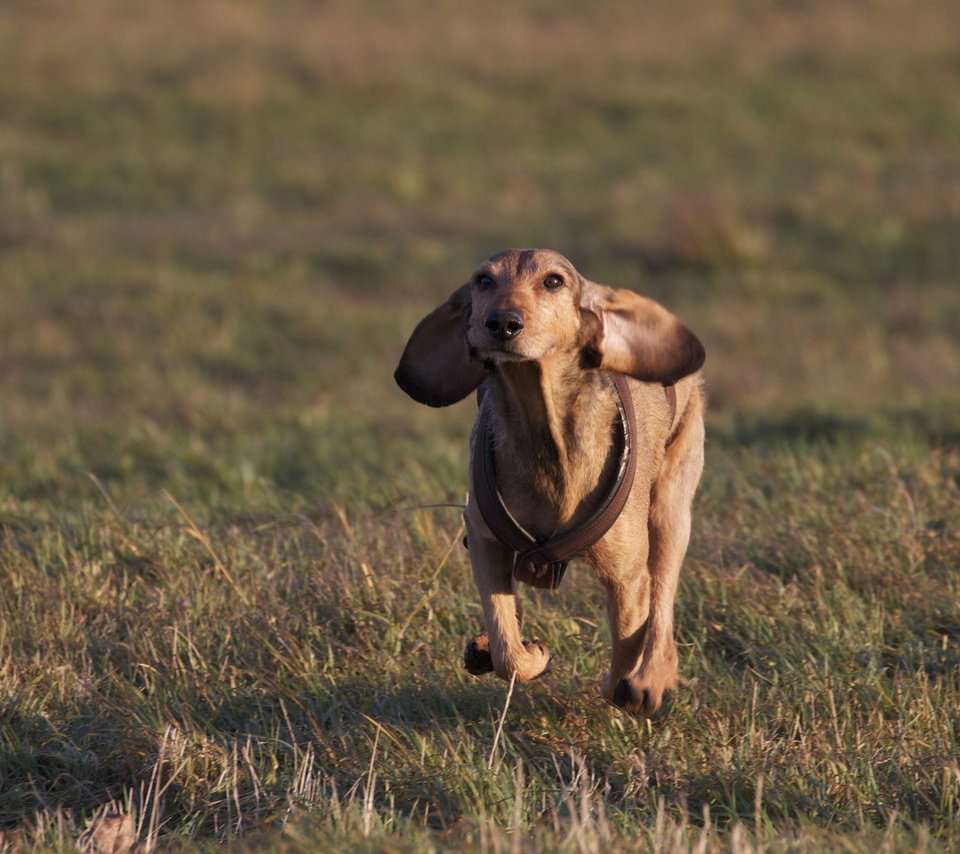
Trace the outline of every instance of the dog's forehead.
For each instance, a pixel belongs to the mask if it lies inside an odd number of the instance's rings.
[[[478,269],[500,276],[504,275],[517,279],[525,278],[529,276],[554,272],[564,272],[572,276],[576,275],[576,271],[571,262],[558,252],[546,249],[507,249],[493,256],[481,265]]]

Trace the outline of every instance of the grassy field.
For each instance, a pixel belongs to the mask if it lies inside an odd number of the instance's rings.
[[[203,0],[132,5],[118,0],[5,0],[0,11],[0,847],[125,846],[251,850],[698,851],[954,851],[960,848],[960,75],[954,3],[626,2],[523,1],[497,11],[450,2]],[[709,452],[678,604],[682,683],[672,713],[656,725],[623,717],[596,695],[609,649],[600,587],[574,567],[558,594],[527,594],[529,625],[558,655],[550,675],[517,688],[462,672],[460,649],[481,622],[454,506],[464,493],[471,403],[436,412],[417,406],[392,385],[392,369],[411,326],[495,249],[532,245],[556,247],[590,277],[660,298],[700,334],[708,352]]]

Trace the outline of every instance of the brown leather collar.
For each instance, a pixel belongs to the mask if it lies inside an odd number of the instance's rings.
[[[611,489],[586,521],[549,537],[538,537],[524,529],[512,515],[503,501],[496,484],[493,444],[488,419],[481,409],[476,435],[472,468],[473,489],[481,515],[495,537],[506,547],[514,552],[514,578],[536,587],[554,589],[558,587],[569,561],[585,552],[606,534],[620,515],[632,488],[636,469],[636,456],[634,452],[635,414],[631,394],[624,375],[611,372],[610,376],[618,399],[617,443],[620,451],[617,477]],[[670,411],[671,431],[676,405],[676,393],[671,385],[665,388]]]

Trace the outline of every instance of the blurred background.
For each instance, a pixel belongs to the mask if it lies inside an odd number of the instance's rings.
[[[131,5],[120,0],[4,0],[0,28],[0,484],[16,497],[90,495],[87,473],[132,496],[164,484],[182,493],[250,501],[264,485],[318,494],[367,496],[420,461],[442,491],[456,488],[471,405],[436,414],[411,404],[392,384],[392,368],[413,323],[461,282],[478,261],[506,246],[550,246],[567,255],[587,277],[653,295],[679,314],[705,341],[713,436],[733,440],[871,430],[883,422],[956,439],[960,390],[960,54],[954,4],[946,2],[634,2],[478,4],[432,2],[202,0]]]
[[[138,839],[233,840],[256,829],[282,831],[299,814],[317,823],[300,850],[410,841],[410,850],[560,850],[605,850],[709,841],[707,809],[717,825],[709,850],[745,850],[740,821],[766,840],[808,834],[807,850],[922,850],[929,833],[944,850],[957,849],[960,626],[960,13],[950,0],[710,0],[525,0],[503,3],[349,0],[3,0],[0,4],[0,834],[16,826],[59,851],[110,803],[139,816]],[[433,411],[404,397],[391,377],[409,331],[486,257],[507,246],[551,246],[593,279],[658,298],[700,335],[707,349],[708,454],[676,611],[683,682],[665,725],[625,720],[595,695],[608,650],[601,586],[570,581],[556,594],[531,593],[526,628],[558,654],[556,672],[515,696],[497,760],[492,722],[505,717],[504,685],[465,676],[458,655],[482,621],[453,505],[463,500],[472,401]]]

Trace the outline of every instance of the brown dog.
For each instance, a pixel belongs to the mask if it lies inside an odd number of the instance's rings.
[[[521,640],[522,608],[514,590],[516,580],[553,587],[570,555],[551,552],[551,537],[574,545],[606,588],[613,658],[600,688],[604,697],[629,712],[653,717],[676,682],[677,656],[673,635],[673,612],[680,567],[689,541],[692,499],[702,471],[704,443],[701,342],[671,314],[653,300],[584,280],[565,257],[549,250],[508,250],[501,252],[479,266],[466,284],[420,322],[409,340],[394,377],[403,390],[419,402],[441,407],[459,401],[480,385],[481,400],[472,441],[471,483],[465,517],[472,569],[484,611],[486,632],[467,644],[466,665],[472,673],[495,671],[503,679],[531,680],[544,672],[552,658],[545,644]],[[531,543],[527,552],[509,539],[511,522]],[[597,507],[612,503],[624,505],[614,521]],[[620,487],[631,468],[632,486]]]

